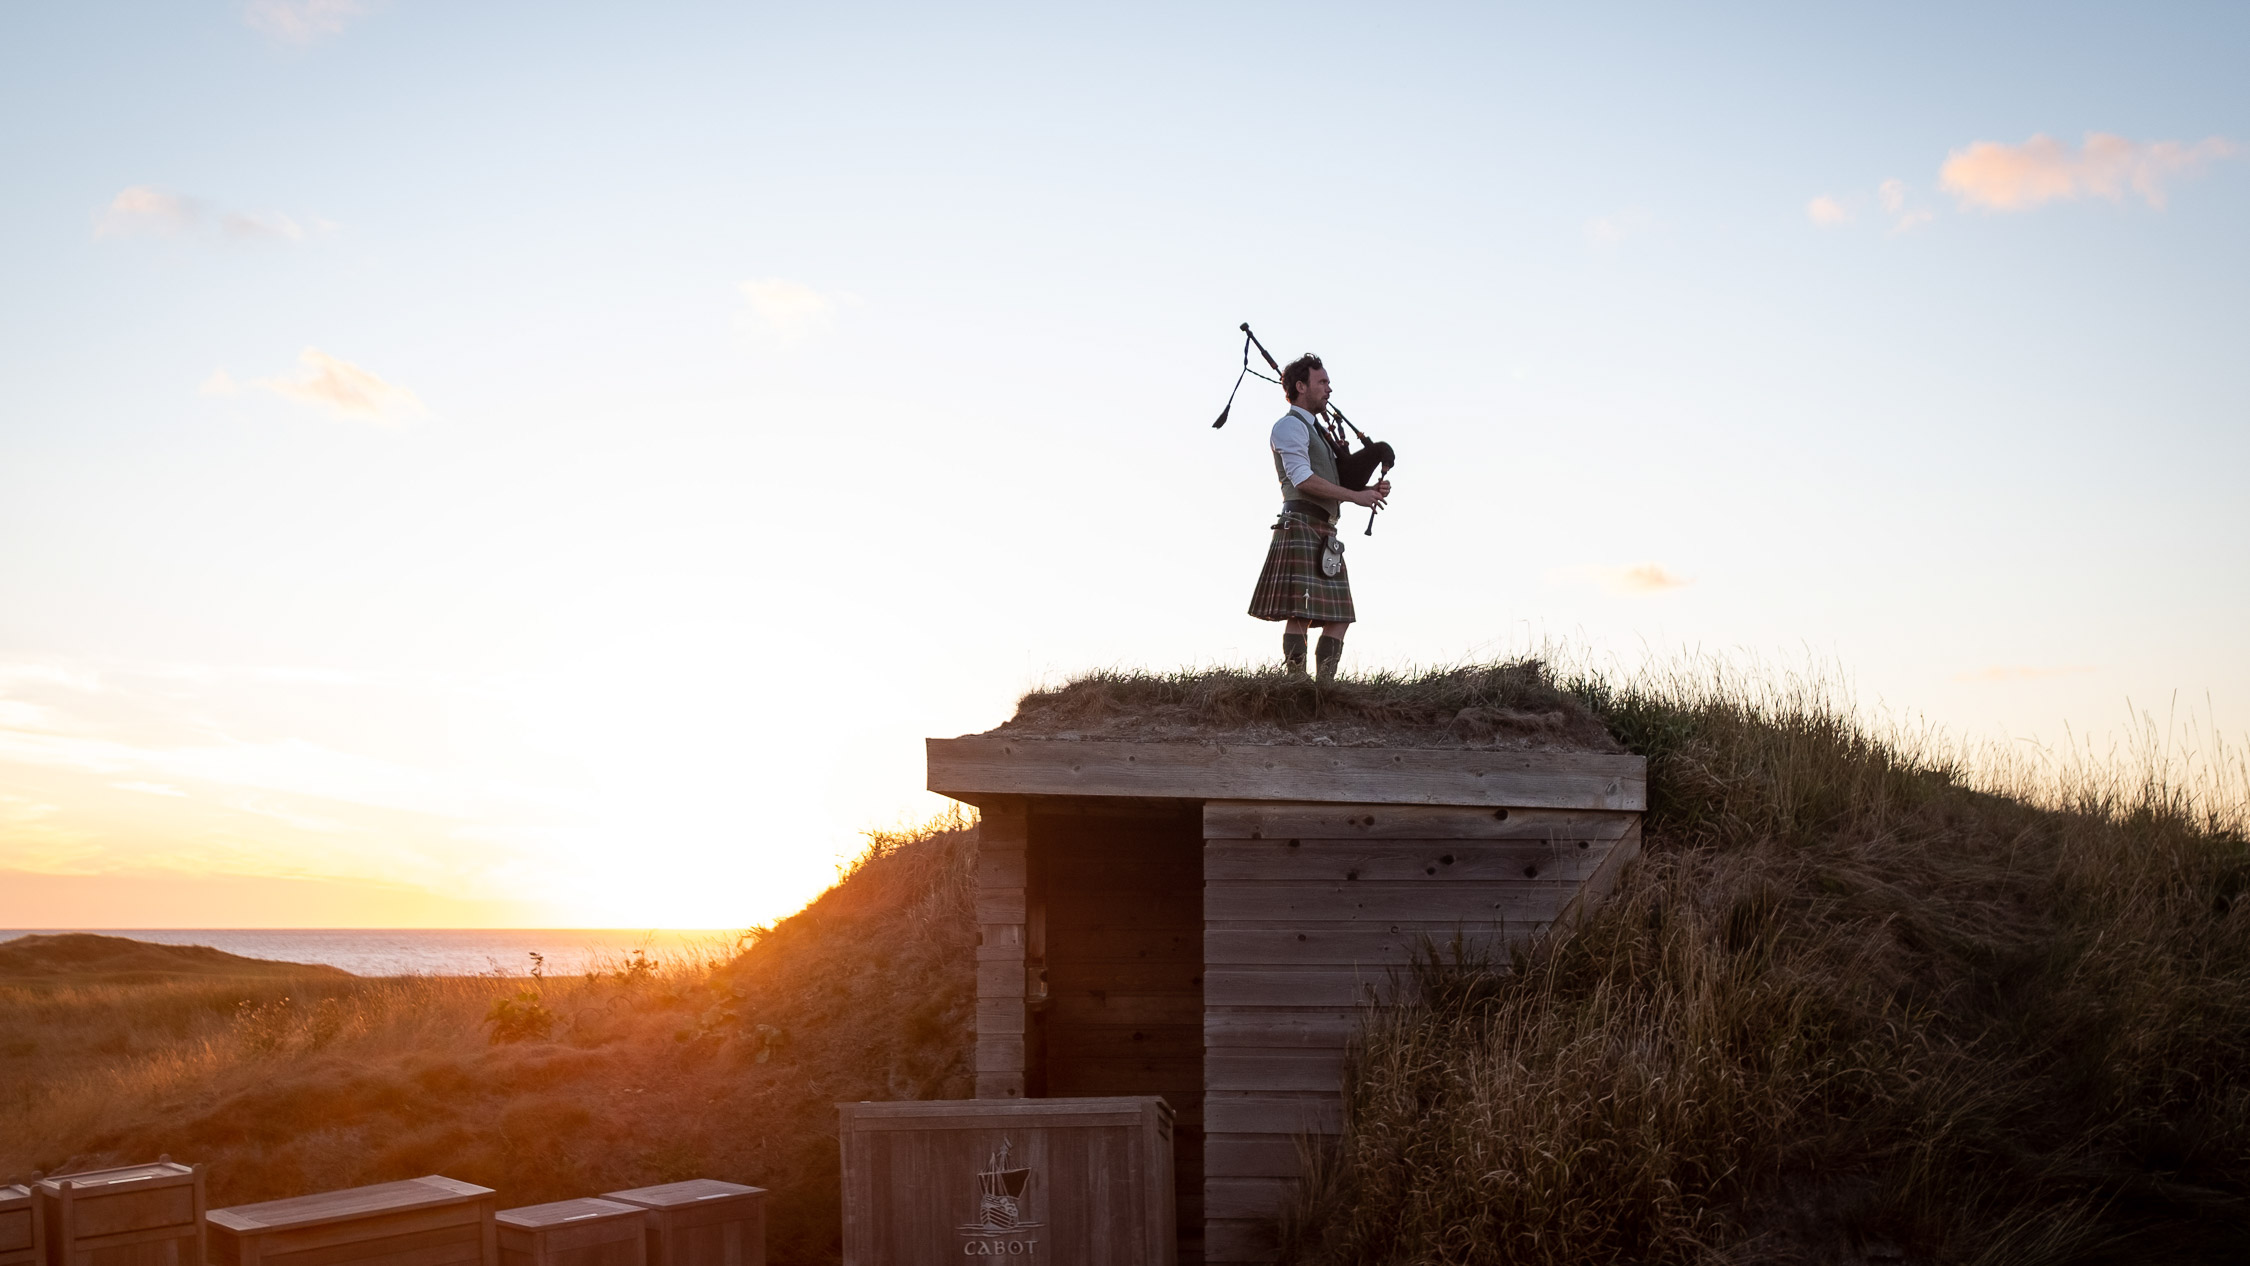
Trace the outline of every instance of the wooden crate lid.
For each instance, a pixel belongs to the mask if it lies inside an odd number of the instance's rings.
[[[117,1167],[41,1178],[36,1185],[40,1191],[60,1195],[63,1183],[69,1183],[74,1192],[137,1183],[159,1183],[166,1180],[179,1181],[193,1178],[193,1167],[166,1160],[152,1163]]]
[[[225,1229],[241,1232],[304,1227],[347,1221],[370,1215],[457,1204],[494,1194],[491,1189],[440,1176],[432,1176],[212,1210],[206,1220]]]
[[[692,1179],[678,1182],[605,1193],[604,1198],[651,1209],[665,1209],[689,1206],[730,1198],[738,1199],[765,1195],[765,1189],[710,1179]]]
[[[604,1198],[586,1197],[503,1210],[495,1216],[499,1223],[522,1229],[538,1229],[584,1222],[622,1218],[641,1219],[646,1211],[638,1206]]]

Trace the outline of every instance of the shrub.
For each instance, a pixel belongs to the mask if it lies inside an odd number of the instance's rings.
[[[512,995],[495,998],[484,1019],[491,1028],[490,1040],[492,1044],[516,1043],[534,1039],[545,1040],[551,1035],[555,1020],[554,1014],[545,1006],[542,993],[535,988],[522,988]]]

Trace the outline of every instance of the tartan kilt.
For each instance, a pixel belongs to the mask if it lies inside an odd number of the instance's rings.
[[[1283,511],[1274,529],[1271,542],[1248,609],[1250,616],[1275,621],[1304,618],[1315,624],[1350,623],[1356,619],[1347,567],[1332,578],[1321,573],[1319,561],[1324,539],[1336,530],[1295,509]]]

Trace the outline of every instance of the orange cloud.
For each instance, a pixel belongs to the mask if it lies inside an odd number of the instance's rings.
[[[302,371],[296,377],[260,379],[255,385],[300,402],[327,407],[347,416],[385,422],[428,412],[413,391],[381,379],[374,373],[308,346],[298,356]]]
[[[1642,594],[1659,592],[1686,587],[1694,581],[1679,576],[1656,564],[1646,563],[1614,571],[1610,578],[1612,587],[1622,592]]]
[[[1813,223],[1825,227],[1832,227],[1847,223],[1853,218],[1850,210],[1839,200],[1826,194],[1810,199],[1806,206],[1806,214]]]
[[[206,230],[216,209],[204,200],[148,186],[133,186],[120,191],[99,215],[93,231],[96,239],[129,236],[180,237],[208,240]],[[284,212],[217,211],[216,230],[223,239],[297,242],[309,236],[305,227]],[[316,217],[312,221],[315,232],[329,232],[338,226]]]
[[[148,186],[135,186],[124,189],[114,197],[95,226],[94,235],[98,238],[143,234],[166,237],[175,236],[195,228],[201,217],[201,206],[195,200]]]
[[[1963,205],[2003,211],[2024,210],[2046,202],[2094,195],[2117,201],[2130,190],[2154,209],[2165,206],[2165,184],[2210,162],[2239,153],[2238,145],[2216,136],[2191,144],[2174,141],[2138,142],[2107,133],[2089,133],[2077,151],[2042,133],[2017,146],[1983,140],[1949,154],[1940,172],[1940,185],[1957,196]]]

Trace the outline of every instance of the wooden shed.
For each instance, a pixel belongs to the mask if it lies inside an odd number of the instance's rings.
[[[1647,779],[1642,757],[1592,752],[1064,740],[999,734],[927,741],[928,787],[981,810],[976,1088],[978,1098],[1161,1095],[1177,1112],[1176,1180],[1181,1263],[1270,1260],[1273,1215],[1300,1168],[1299,1137],[1339,1131],[1344,1047],[1423,937],[1499,949],[1596,901],[1638,850]]]

